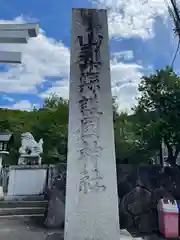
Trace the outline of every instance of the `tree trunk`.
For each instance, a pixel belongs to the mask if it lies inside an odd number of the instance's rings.
[[[168,151],[168,156],[167,162],[172,166],[176,166],[176,162],[178,154],[179,154],[179,150],[176,149],[175,153],[173,155],[173,151],[169,151],[171,152]]]
[[[175,153],[173,150],[173,146],[172,146],[166,141],[165,143],[167,147],[168,151],[168,157],[167,162],[172,166],[176,166],[176,160],[179,153],[179,149],[176,148]]]
[[[176,161],[177,157],[173,156],[168,156],[167,162],[172,166],[176,166]]]

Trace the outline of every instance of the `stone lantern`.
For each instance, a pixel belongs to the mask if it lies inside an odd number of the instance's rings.
[[[1,132],[0,135],[0,172],[1,176],[0,187],[0,197],[3,197],[3,193],[2,178],[2,164],[4,156],[10,155],[9,154],[9,145],[12,140],[12,138],[13,134],[11,133],[5,132]]]
[[[3,134],[1,131],[0,136],[0,152],[5,153],[9,153],[9,145],[10,141],[12,138],[12,133],[3,132]]]

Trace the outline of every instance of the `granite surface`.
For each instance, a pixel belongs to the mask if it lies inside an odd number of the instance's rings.
[[[0,239],[7,240],[18,240],[22,239],[31,240],[58,240],[63,239],[63,232],[61,231],[52,231],[45,229],[42,227],[38,225],[38,223],[28,219],[29,218],[22,217],[20,218],[6,218],[0,219]]]
[[[9,170],[13,170],[16,169],[20,170],[29,169],[47,169],[48,167],[48,165],[44,164],[45,165],[41,164],[43,165],[11,165],[9,168]]]
[[[12,218],[14,219],[9,218],[5,218],[0,220],[0,239],[7,240],[17,240],[21,239],[32,240],[63,240],[64,236],[63,231],[50,231],[41,227],[38,223],[33,220],[29,220],[28,218],[23,217],[21,218]],[[128,231],[124,229],[120,231],[120,239],[127,240],[131,240],[133,239],[131,235],[127,232]],[[134,238],[137,240],[142,240],[142,238]]]
[[[149,234],[158,232],[158,221],[157,204],[159,200],[164,197],[171,199],[175,199],[180,200],[180,169],[177,167],[169,167],[163,168],[159,165],[144,165],[118,164],[117,167],[117,182],[118,186],[119,206],[120,224],[121,228],[127,229],[132,232],[136,232],[138,234]],[[60,170],[59,174],[64,176],[60,176],[63,180],[60,188],[65,194],[65,176],[64,165],[63,168],[59,168]]]

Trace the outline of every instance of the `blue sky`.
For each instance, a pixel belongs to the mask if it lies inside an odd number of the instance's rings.
[[[31,109],[34,105],[38,107],[42,104],[43,98],[48,96],[52,93],[56,93],[64,98],[68,98],[69,76],[69,60],[70,56],[69,52],[71,31],[71,14],[72,8],[87,7],[108,8],[108,17],[110,41],[112,94],[117,96],[120,110],[129,110],[135,102],[135,98],[138,94],[137,90],[137,86],[143,74],[148,74],[156,69],[164,67],[171,62],[176,46],[176,41],[173,35],[171,22],[168,16],[167,7],[164,0],[95,0],[92,2],[89,0],[55,0],[51,1],[43,0],[34,0],[28,1],[18,0],[14,1],[6,0],[0,0],[1,9],[0,14],[0,23],[7,21],[11,21],[14,23],[39,22],[41,30],[39,36],[30,40],[28,44],[19,46],[0,44],[0,50],[20,50],[22,53],[22,65],[0,65],[0,106],[17,109]],[[175,64],[175,69],[179,72],[178,65],[180,59],[178,55]]]

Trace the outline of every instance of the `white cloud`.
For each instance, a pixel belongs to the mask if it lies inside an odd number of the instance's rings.
[[[7,93],[15,92],[18,93],[33,93],[37,94],[37,85],[41,85],[42,83],[46,81],[46,77],[59,77],[59,76],[63,79],[68,79],[69,67],[69,59],[70,55],[69,50],[62,42],[58,42],[53,39],[46,37],[44,32],[45,31],[41,30],[37,38],[31,38],[28,43],[24,45],[2,44],[0,46],[0,50],[21,51],[22,53],[22,64],[18,65],[18,64],[9,65],[9,69],[8,72],[0,72],[0,91],[4,91]],[[21,16],[13,21],[15,23],[22,23],[25,21]]]
[[[14,101],[14,99],[8,96],[4,95],[2,98],[2,99],[7,101],[12,102]]]
[[[132,87],[130,85],[133,84],[133,86],[138,84],[141,77],[142,66],[137,64],[133,64],[118,62],[122,58],[129,60],[133,58],[133,53],[130,51],[125,51],[121,52],[117,52],[112,54],[111,61],[111,80],[112,92],[115,96],[116,94],[119,100],[119,94],[117,90],[117,89],[121,89],[125,84],[129,83],[129,85],[127,86]],[[42,98],[46,97],[53,93],[56,93],[57,95],[67,99],[69,98],[69,81],[67,80],[61,80],[56,82],[53,86],[46,91],[41,94]],[[120,103],[120,109],[123,109],[123,105],[124,104]],[[127,89],[128,92],[128,87],[125,90]]]
[[[39,105],[37,104],[32,104],[30,101],[26,100],[21,100],[12,105],[6,106],[1,106],[1,108],[11,109],[20,110],[29,111],[33,110],[34,107],[39,108]]]
[[[136,83],[141,77],[142,76],[141,71],[143,70],[141,65],[139,65],[135,63],[125,63],[119,62],[119,60],[117,56],[115,55],[121,54],[119,53],[117,54],[115,54],[111,61],[111,78],[112,88],[114,87],[118,87],[121,85],[128,83]]]
[[[133,64],[125,63],[118,62],[116,58],[114,58],[111,62],[111,78],[112,94],[117,97],[117,102],[119,107],[119,111],[126,110],[128,113],[131,112],[131,109],[134,105],[136,101],[135,99],[138,95],[138,91],[137,88],[139,83],[142,76],[143,68],[142,66],[134,63]]]
[[[132,112],[132,108],[135,104],[136,103],[136,99],[139,94],[137,87],[137,84],[130,84],[128,83],[123,85],[119,88],[116,88],[118,87],[112,89],[112,92],[114,96],[118,96],[117,98],[118,110],[121,111],[127,111],[125,112],[130,113]]]
[[[122,59],[126,61],[133,60],[134,56],[133,51],[129,50],[125,51],[119,52],[116,52],[111,54],[111,59],[117,58],[115,59],[118,60],[118,61]]]
[[[167,6],[164,0],[92,0],[93,3],[100,8],[107,8],[109,13],[108,15],[109,29],[110,37],[140,37],[144,39],[150,38],[154,36],[153,25],[157,16],[163,17],[165,19],[167,18],[168,14]]]
[[[56,82],[53,86],[46,91],[39,95],[43,98],[47,98],[46,97],[50,96],[50,95],[55,93],[56,95],[61,97],[67,100],[69,97],[69,80],[65,80],[67,79],[63,80],[60,80]]]
[[[46,77],[57,77],[61,80],[55,81],[51,80],[52,87],[49,88],[39,95],[44,98],[52,93],[55,93],[64,98],[68,99],[69,95],[69,60],[70,56],[69,49],[61,42],[57,42],[53,39],[46,37],[45,33],[42,29],[41,32],[37,38],[31,39],[28,44],[15,46],[11,45],[2,45],[0,49],[21,50],[23,58],[21,65],[10,65],[7,73],[0,72],[0,91],[3,91],[7,93],[33,93],[38,95],[37,84],[43,87],[43,83],[46,81]],[[133,59],[133,51],[128,51],[113,53],[111,60],[111,71],[112,93],[118,97],[119,109],[122,110],[126,109],[129,111],[135,100],[134,99],[137,94],[137,85],[142,75],[142,66],[134,63],[122,63],[121,59],[128,61]],[[15,104],[7,107],[13,109],[32,110],[34,105],[27,100],[23,99]],[[13,22],[24,22],[23,18],[19,17]]]
[[[124,52],[121,53],[115,53],[112,58],[111,63],[111,78],[112,94],[117,97],[117,102],[119,106],[119,111],[124,110],[128,112],[132,111],[131,110],[132,105],[133,106],[135,102],[135,98],[137,97],[138,93],[137,87],[141,77],[143,69],[141,65],[128,63],[123,63],[118,61],[120,56],[124,54]],[[55,93],[59,96],[64,97],[62,98],[68,99],[69,95],[69,82],[67,81],[58,81],[54,86],[50,88],[42,94],[41,95],[42,97],[46,97],[53,93]]]
[[[11,108],[15,109],[26,110],[30,110],[34,107],[33,106],[28,100],[22,100],[18,102],[13,105],[12,106]]]

